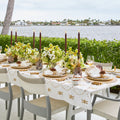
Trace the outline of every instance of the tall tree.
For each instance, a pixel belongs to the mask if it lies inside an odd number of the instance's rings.
[[[1,34],[5,35],[8,34],[9,30],[9,26],[10,26],[13,12],[14,6],[14,2],[16,1],[12,0],[8,0],[8,2],[6,14],[4,21],[2,30]]]

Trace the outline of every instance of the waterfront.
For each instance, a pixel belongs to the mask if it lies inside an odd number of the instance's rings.
[[[10,27],[10,30],[12,29],[14,34],[15,30],[17,30],[19,36],[32,36],[33,32],[34,29],[36,33],[36,36],[39,36],[40,29],[41,30],[43,38],[44,37],[60,37],[64,38],[65,31],[66,31],[69,38],[77,38],[77,32],[80,31],[81,35],[82,38],[87,37],[89,39],[93,39],[95,38],[97,40],[111,40],[115,39],[120,40],[120,26],[23,26],[21,27],[17,26],[14,26]],[[3,27],[0,27],[0,33],[2,28]],[[10,31],[9,30],[9,32],[10,35]]]

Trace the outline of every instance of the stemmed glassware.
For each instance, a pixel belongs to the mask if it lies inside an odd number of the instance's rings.
[[[94,61],[94,56],[89,56],[88,54],[87,59],[86,61],[88,65],[92,65]]]

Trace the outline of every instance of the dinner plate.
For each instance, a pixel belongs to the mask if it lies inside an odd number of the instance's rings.
[[[27,69],[31,67],[32,66],[23,66],[17,65],[19,66],[11,66],[11,68],[16,69]]]
[[[87,80],[88,79],[95,81],[111,81],[113,78],[110,76],[99,77],[95,77],[87,76]]]
[[[0,62],[2,62],[7,61],[7,58],[0,58]]]
[[[96,79],[91,79],[87,77],[84,77],[84,80],[91,82],[106,83],[114,82],[117,81],[113,78],[110,78],[106,80],[101,79],[97,80],[99,79],[94,80]]]
[[[54,74],[56,75],[50,74],[45,74],[43,73],[44,78],[45,77],[54,78],[59,78],[67,76],[65,75],[67,74]]]
[[[5,67],[10,67],[10,65],[8,64],[3,64],[0,66]]]

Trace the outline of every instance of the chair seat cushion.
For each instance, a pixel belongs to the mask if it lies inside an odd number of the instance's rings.
[[[111,120],[117,120],[119,108],[120,106],[120,102],[112,101],[108,100],[104,100],[104,101],[98,103],[94,105],[93,109],[93,113],[95,113],[96,114],[104,117]]]
[[[12,87],[13,99],[20,98],[21,96],[21,91],[20,87],[19,87],[15,85],[12,85],[14,86],[10,86]],[[4,88],[0,88],[0,91],[4,92],[9,94],[9,88],[7,87],[2,87]],[[25,91],[25,95],[30,95],[30,93],[26,92]]]
[[[51,108],[52,114],[54,114],[61,111],[66,110],[68,106],[68,102],[67,104],[66,102],[62,100],[58,100],[51,98],[50,97]],[[35,99],[29,102],[32,104],[33,104],[37,106],[44,107],[45,109],[46,105],[46,101],[45,97],[40,97],[42,98]]]

